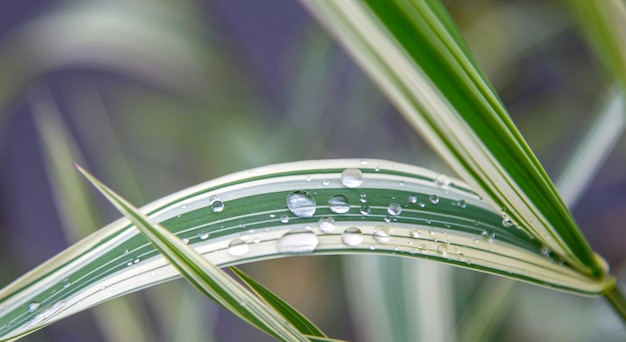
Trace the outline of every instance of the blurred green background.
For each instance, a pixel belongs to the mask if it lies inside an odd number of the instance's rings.
[[[446,167],[402,119],[371,82],[295,0],[134,1],[52,1],[30,0],[0,4],[0,286],[5,285],[67,247],[80,236],[69,234],[45,148],[50,142],[40,135],[41,116],[48,116],[66,127],[68,137],[76,143],[76,155],[95,175],[139,206],[196,183],[247,168],[293,160],[358,157],[389,159],[449,172]],[[599,110],[612,83],[585,42],[565,4],[558,1],[449,0],[445,2],[482,67],[495,86],[525,137],[551,176],[556,177]],[[493,277],[443,266],[445,271],[408,260],[423,269],[421,276],[446,273],[442,293],[452,310],[429,308],[433,315],[443,315],[449,339],[463,337],[464,325],[481,326],[472,320],[482,300],[496,299],[501,304],[495,321],[486,324],[491,339],[512,341],[541,340],[563,341],[622,340],[626,337],[622,324],[602,300],[577,297],[527,285],[518,285],[498,299],[485,290],[497,285]],[[68,318],[24,339],[28,341],[116,341],[112,329],[129,329],[125,324],[141,326],[147,340],[170,341],[214,340],[218,341],[271,340],[194,292],[185,282],[179,280],[130,295],[137,317],[105,324],[94,310]],[[246,265],[243,269],[309,316],[330,336],[353,340],[373,340],[365,332],[380,323],[354,303],[374,296],[412,306],[421,304],[387,289],[367,295],[373,286],[354,273],[355,262],[341,257],[298,257]],[[626,141],[621,139],[573,211],[592,247],[609,261],[614,274],[623,275],[626,256],[624,229],[626,201]],[[120,216],[94,193],[99,220],[86,229],[95,230]],[[399,261],[385,259],[372,262],[372,274],[383,275],[389,284],[403,274],[375,272],[375,266],[393,268]],[[399,330],[425,317],[405,317],[406,323],[391,326]],[[423,279],[414,279],[416,292]],[[396,333],[388,339],[401,339]]]

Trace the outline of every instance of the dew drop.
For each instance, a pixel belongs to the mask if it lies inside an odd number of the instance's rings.
[[[510,218],[505,214],[502,217],[502,224],[503,226],[508,228],[513,226],[514,225]]]
[[[433,204],[438,204],[440,200],[439,196],[435,194],[434,194],[429,197],[429,201]]]
[[[343,232],[342,237],[342,242],[347,245],[351,246],[355,246],[360,244],[362,242],[363,238],[362,233],[360,229],[356,227],[349,227]]]
[[[467,204],[465,200],[461,199],[462,200],[457,201],[456,205],[462,209],[466,208],[467,206]]]
[[[341,182],[343,186],[350,188],[355,188],[361,185],[363,178],[363,174],[361,170],[357,168],[346,168],[341,175]]]
[[[366,159],[362,159],[361,161],[360,159],[360,164],[364,166],[368,164],[368,161]]]
[[[413,204],[417,203],[418,199],[417,195],[413,194],[408,197],[408,202],[411,204]]]
[[[395,216],[399,215],[401,213],[402,209],[400,205],[400,204],[394,202],[394,203],[389,204],[387,211],[390,215]]]
[[[447,246],[443,244],[441,244],[437,246],[437,253],[442,256],[447,256],[448,252]]]
[[[199,237],[201,240],[205,240],[209,237],[209,233],[207,232],[201,232],[199,236]]]
[[[420,201],[416,204],[421,208],[424,208],[426,205],[424,202]]]
[[[360,213],[365,216],[370,214],[371,209],[370,208],[369,206],[365,205],[364,205],[360,207]]]
[[[182,239],[181,239],[184,244],[188,244],[189,243],[189,239],[188,238],[184,238]]]
[[[278,250],[282,253],[289,253],[296,254],[311,253],[315,249],[319,242],[319,240],[316,234],[308,230],[304,229],[305,230],[296,230],[285,233],[278,241],[277,246]]]
[[[330,180],[324,179],[322,182],[322,183],[324,186],[328,186],[330,182],[328,181]]]
[[[316,202],[312,195],[308,192],[304,191],[295,191],[290,193],[287,197],[286,202],[287,206],[291,212],[295,215],[299,217],[312,217],[316,210]]]
[[[481,235],[482,235],[484,240],[488,242],[493,242],[496,236],[496,233],[492,231],[483,231]]]
[[[377,241],[383,243],[385,243],[389,241],[390,237],[390,231],[391,231],[390,227],[382,225],[375,227],[372,233],[373,238]]]
[[[229,244],[228,249],[228,253],[233,256],[240,256],[244,255],[248,252],[249,248],[249,247],[245,241],[237,238],[232,240]]]
[[[391,222],[391,217],[387,215],[387,216],[384,217],[384,221],[388,223]]]
[[[285,224],[289,222],[289,217],[286,215],[282,215],[280,218],[281,223],[284,223]]]
[[[435,184],[441,187],[448,187],[450,184],[450,180],[447,175],[441,174],[435,180]]]
[[[370,245],[369,248],[370,251],[374,251],[376,249],[374,245]]]
[[[414,228],[409,231],[409,233],[410,237],[415,238],[419,238],[420,236],[420,230],[416,228]]]
[[[270,214],[269,216],[270,218],[274,218],[277,216],[274,214]]]
[[[405,182],[402,180],[401,179],[400,184],[401,187],[404,186]]]
[[[329,203],[330,209],[332,212],[339,213],[345,213],[349,211],[350,207],[350,205],[347,197],[343,195],[336,195],[332,197],[331,197],[328,203]]]
[[[224,206],[223,202],[219,200],[214,200],[211,205],[212,211],[216,213],[221,212],[224,210]]]
[[[321,231],[325,233],[329,233],[335,230],[335,226],[334,224],[335,220],[331,217],[321,217],[319,221],[319,227]]]
[[[367,194],[365,193],[361,193],[360,196],[360,202],[362,203],[366,203],[367,201]]]
[[[40,303],[38,302],[31,302],[28,306],[28,312],[32,312],[31,313],[35,311],[40,307]]]
[[[142,260],[138,257],[135,257],[132,262],[134,263],[132,264],[137,264]]]
[[[307,181],[305,182],[311,182],[311,177],[310,176],[306,176],[305,180]]]

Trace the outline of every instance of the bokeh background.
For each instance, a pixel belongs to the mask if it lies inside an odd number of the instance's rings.
[[[83,233],[70,233],[46,150],[51,142],[42,135],[42,116],[62,125],[76,148],[74,156],[104,181],[138,206],[197,183],[239,170],[273,163],[309,159],[356,157],[391,159],[451,173],[353,62],[297,1],[285,0],[79,1],[26,0],[0,3],[0,286],[5,285],[67,247]],[[478,60],[498,91],[516,123],[551,176],[556,178],[599,111],[613,82],[586,43],[564,2],[476,0],[449,0],[445,2]],[[93,309],[62,321],[29,336],[24,341],[116,341],[116,332],[138,328],[149,341],[268,341],[272,340],[195,293],[191,287],[179,280],[126,296],[136,315],[113,323]],[[367,317],[353,302],[368,300],[353,294],[356,288],[371,286],[348,269],[355,264],[343,257],[298,257],[246,265],[243,269],[305,313],[332,337],[368,341],[365,325],[376,326],[375,316]],[[493,340],[523,341],[530,340],[580,341],[625,339],[624,327],[602,300],[576,297],[528,285],[517,285],[506,296],[491,327]],[[620,140],[572,211],[593,248],[609,262],[615,274],[623,274],[626,257],[626,140]],[[495,278],[449,267],[428,267],[420,274],[446,274],[445,294],[452,311],[430,306],[431,315],[444,315],[453,340],[470,320],[472,304]],[[95,230],[120,216],[93,192],[97,220],[84,230]],[[386,259],[372,264],[396,263]],[[422,279],[415,279],[416,292]]]

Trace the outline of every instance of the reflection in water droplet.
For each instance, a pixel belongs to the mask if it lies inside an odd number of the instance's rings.
[[[438,204],[440,200],[439,196],[435,194],[434,194],[429,197],[429,201],[433,204]]]
[[[342,237],[342,242],[347,245],[351,246],[355,246],[361,243],[363,239],[362,233],[360,229],[356,227],[349,227],[343,232]]]
[[[366,205],[362,205],[360,209],[360,213],[365,216],[370,214],[371,209],[370,208],[370,207]]]
[[[32,313],[33,312],[37,310],[40,306],[40,303],[38,302],[31,302],[28,306],[28,311]]]
[[[199,236],[199,237],[201,240],[205,240],[209,237],[209,233],[207,232],[201,232]]]
[[[244,255],[248,252],[249,248],[249,247],[246,242],[240,239],[237,238],[232,240],[229,244],[228,249],[228,253],[233,256],[240,256]]]
[[[496,236],[496,233],[492,231],[483,231],[481,235],[482,235],[484,240],[488,242],[493,242]]]
[[[211,203],[212,211],[216,213],[221,212],[224,210],[224,204],[220,200],[215,200],[212,204]]]
[[[416,228],[414,228],[409,231],[410,237],[415,238],[419,238],[420,236],[420,230]]]
[[[278,250],[282,253],[296,253],[294,254],[311,253],[315,249],[319,242],[317,235],[310,231],[305,229],[306,230],[296,230],[285,233],[278,241],[277,246]]]
[[[341,175],[341,182],[343,186],[350,188],[355,188],[362,184],[363,178],[363,174],[361,170],[357,168],[346,168]]]
[[[450,184],[450,180],[446,175],[442,174],[435,179],[435,184],[436,184],[441,187],[448,187]]]
[[[384,243],[388,242],[390,238],[390,231],[391,231],[390,227],[382,225],[375,227],[372,233],[373,238],[377,241]]]
[[[316,202],[312,195],[308,192],[304,191],[294,191],[287,196],[286,202],[287,206],[291,212],[295,215],[299,217],[312,217],[316,210]]]
[[[418,199],[417,195],[413,194],[408,197],[408,202],[412,204],[413,204],[417,203]]]
[[[394,202],[394,203],[389,204],[387,211],[390,215],[395,216],[399,215],[401,213],[402,209],[400,205],[400,204]]]
[[[448,252],[447,246],[443,244],[437,246],[437,253],[442,256],[447,256]]]
[[[289,217],[286,215],[282,215],[280,218],[281,223],[285,223],[285,224],[289,222]]]
[[[349,201],[347,197],[343,195],[336,195],[332,197],[331,197],[329,201],[330,210],[336,213],[345,213],[349,211],[350,207]]]
[[[319,227],[321,231],[325,233],[329,233],[335,230],[334,219],[331,217],[321,217],[319,221]]]

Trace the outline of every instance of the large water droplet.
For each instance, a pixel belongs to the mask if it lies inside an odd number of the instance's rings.
[[[435,184],[436,184],[441,187],[448,187],[450,184],[451,183],[449,178],[446,175],[442,174],[435,179]]]
[[[395,216],[399,215],[401,213],[402,209],[400,205],[400,204],[394,202],[394,203],[389,204],[387,211],[390,215]]]
[[[388,242],[390,238],[391,233],[390,235],[391,229],[387,226],[381,225],[375,227],[372,233],[373,238],[378,241],[384,243]]]
[[[370,214],[371,210],[369,206],[365,205],[362,205],[360,209],[360,213],[365,216]]]
[[[429,201],[433,204],[438,204],[440,200],[439,196],[435,194],[434,194],[429,197]]]
[[[441,244],[437,246],[437,253],[442,256],[447,256],[448,252],[447,246],[445,244]]]
[[[313,252],[319,242],[317,235],[312,232],[308,230],[304,229],[305,230],[296,230],[285,233],[278,241],[277,246],[279,251],[283,253],[297,253],[295,254],[308,253]]]
[[[493,242],[496,236],[496,233],[492,231],[483,231],[481,235],[482,235],[484,240],[488,242]]]
[[[40,303],[38,302],[31,302],[28,306],[28,311],[32,313],[33,312],[37,310],[40,306]]]
[[[351,246],[355,246],[361,243],[363,239],[362,232],[359,228],[355,227],[349,227],[343,232],[342,237],[342,242],[347,245]]]
[[[329,233],[335,230],[334,219],[331,217],[321,217],[319,221],[319,227],[321,231],[325,233]]]
[[[312,195],[308,192],[302,191],[294,191],[288,195],[286,200],[287,206],[291,212],[295,215],[299,217],[312,217],[316,210],[316,202]]]
[[[331,197],[329,201],[330,210],[336,213],[345,213],[349,211],[350,207],[349,201],[347,197],[343,195],[336,195],[332,197]]]
[[[343,186],[350,188],[355,188],[362,184],[363,178],[363,174],[361,170],[357,168],[346,168],[341,175],[341,182]]]
[[[228,253],[233,256],[240,256],[244,255],[248,252],[249,248],[249,247],[245,241],[237,238],[232,240],[229,244],[228,249]]]

